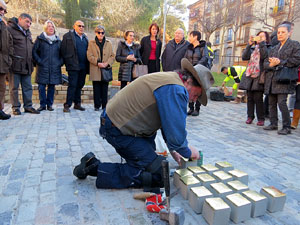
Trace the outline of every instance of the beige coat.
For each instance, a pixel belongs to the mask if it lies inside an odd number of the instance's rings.
[[[87,56],[88,60],[90,63],[90,73],[89,80],[92,81],[101,81],[101,71],[97,64],[98,64],[98,59],[100,59],[100,50],[98,46],[97,45],[95,40],[90,40],[89,43],[87,52]],[[105,62],[109,64],[111,67],[114,62],[115,55],[113,52],[112,45],[110,41],[106,39],[103,48],[103,57],[102,62],[105,63]]]

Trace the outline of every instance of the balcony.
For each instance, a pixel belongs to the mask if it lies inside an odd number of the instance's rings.
[[[232,42],[233,40],[233,36],[231,35],[227,35],[229,36],[225,36],[225,42]]]
[[[281,6],[275,6],[273,9],[271,6],[270,10],[271,10],[270,16],[275,17],[281,15],[285,13],[285,5],[279,5]]]

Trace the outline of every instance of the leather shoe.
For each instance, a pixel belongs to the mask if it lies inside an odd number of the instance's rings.
[[[13,115],[21,115],[21,113],[20,109],[16,108],[17,109],[13,109]]]
[[[283,128],[277,132],[279,135],[284,135],[291,134],[291,129],[286,127]]]
[[[246,121],[246,124],[251,124],[253,121],[253,119],[249,117]]]
[[[51,107],[53,106],[47,106],[47,110],[49,111],[53,111],[55,110]]]
[[[260,121],[258,121],[256,125],[259,126],[264,126],[264,121],[262,120]]]
[[[278,126],[270,124],[270,125],[267,126],[262,129],[266,130],[278,130]]]
[[[10,115],[5,113],[4,111],[0,110],[0,120],[6,120],[10,118],[12,116]]]
[[[80,104],[76,104],[75,106],[74,104],[74,109],[82,111],[85,111],[85,107],[84,109]]]
[[[47,109],[45,108],[47,107],[44,107],[40,106],[37,110],[40,112]]]
[[[187,114],[188,115],[193,115],[191,114],[195,111],[191,109],[190,108]]]
[[[64,107],[63,112],[65,112],[69,113],[70,111],[70,107],[66,104],[64,104]]]
[[[86,175],[90,175],[89,172],[98,165],[100,161],[96,159],[94,153],[90,152],[85,155],[85,156],[81,158],[81,163],[74,168],[73,173],[77,178],[82,179],[84,179],[88,176]],[[98,175],[96,174],[90,174],[93,175]]]
[[[40,111],[37,110],[32,107],[30,108],[26,108],[24,109],[25,113],[39,114],[40,114]]]
[[[193,111],[194,112],[190,115],[195,116],[199,116],[199,110],[197,110]]]

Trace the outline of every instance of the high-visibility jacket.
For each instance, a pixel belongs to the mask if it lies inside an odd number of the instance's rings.
[[[214,59],[214,52],[211,48],[207,46],[209,57],[209,58]]]
[[[237,89],[238,87],[238,83],[239,85],[242,76],[246,70],[246,67],[242,66],[231,66],[233,67],[228,67],[228,71],[227,76],[224,80],[224,82],[228,82],[231,78],[232,79],[236,82],[235,83],[233,86],[233,89]]]

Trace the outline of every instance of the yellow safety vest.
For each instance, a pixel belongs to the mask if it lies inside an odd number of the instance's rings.
[[[208,50],[209,57],[213,59],[214,57],[213,51],[214,52],[211,48],[207,46],[207,47],[209,51]]]
[[[231,73],[231,69],[232,68],[228,67],[228,75],[224,80],[224,82],[228,82],[230,79],[234,79],[234,80],[238,78],[241,79],[241,78],[243,74],[246,70],[246,67],[242,66],[233,66],[233,67],[237,73],[237,76],[233,77]]]

